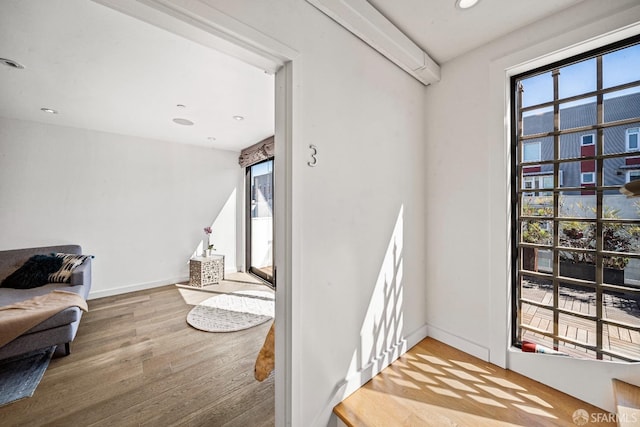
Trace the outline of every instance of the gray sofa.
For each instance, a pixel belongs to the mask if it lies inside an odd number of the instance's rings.
[[[12,341],[0,348],[0,360],[35,350],[57,345],[57,355],[68,355],[70,351],[70,344],[76,335],[82,314],[82,310],[77,307],[70,307],[46,320]],[[29,289],[16,289],[0,287],[0,306],[8,305],[17,302],[26,300],[36,296],[43,295],[57,289],[76,293],[87,299],[91,286],[91,259],[87,259],[73,271],[70,283],[50,283],[40,287]],[[78,245],[62,245],[54,246],[0,251],[0,282],[24,264],[31,256],[41,254],[45,255],[55,252],[74,254],[82,254],[82,248]]]

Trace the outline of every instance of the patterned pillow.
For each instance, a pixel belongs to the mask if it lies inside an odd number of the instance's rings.
[[[82,264],[85,260],[89,258],[93,258],[93,256],[89,255],[68,254],[60,253],[55,253],[51,254],[63,260],[61,268],[57,271],[49,275],[48,279],[50,283],[69,283],[73,272],[76,268]]]

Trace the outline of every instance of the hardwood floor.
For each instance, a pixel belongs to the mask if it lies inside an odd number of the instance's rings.
[[[22,400],[0,408],[0,426],[272,426],[274,422],[274,374],[261,383],[253,378],[254,363],[271,323],[267,323],[242,331],[230,333],[209,333],[196,330],[186,323],[186,315],[195,304],[211,296],[213,292],[240,289],[269,289],[264,286],[227,281],[198,290],[174,285],[117,296],[89,301],[89,312],[84,314],[69,356],[53,359],[33,397]]]
[[[611,415],[600,409],[511,371],[505,370],[460,351],[431,338],[426,338],[337,406],[334,411],[347,426],[369,427],[408,426],[471,426],[520,426],[533,427],[589,425],[615,425]],[[589,414],[588,424],[573,421],[574,417],[585,413]]]

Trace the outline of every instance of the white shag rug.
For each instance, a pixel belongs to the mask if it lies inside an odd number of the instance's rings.
[[[187,315],[187,323],[197,329],[209,332],[232,332],[250,328],[273,319],[275,307],[275,295],[271,292],[255,290],[239,291],[226,294],[220,294],[209,298],[193,308]]]

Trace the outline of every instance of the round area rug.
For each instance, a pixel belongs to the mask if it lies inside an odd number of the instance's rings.
[[[191,310],[187,316],[187,323],[197,329],[209,332],[231,332],[251,328],[274,318],[274,300],[275,296],[272,292],[250,290],[252,291],[237,291],[232,293],[216,295],[202,302]]]

